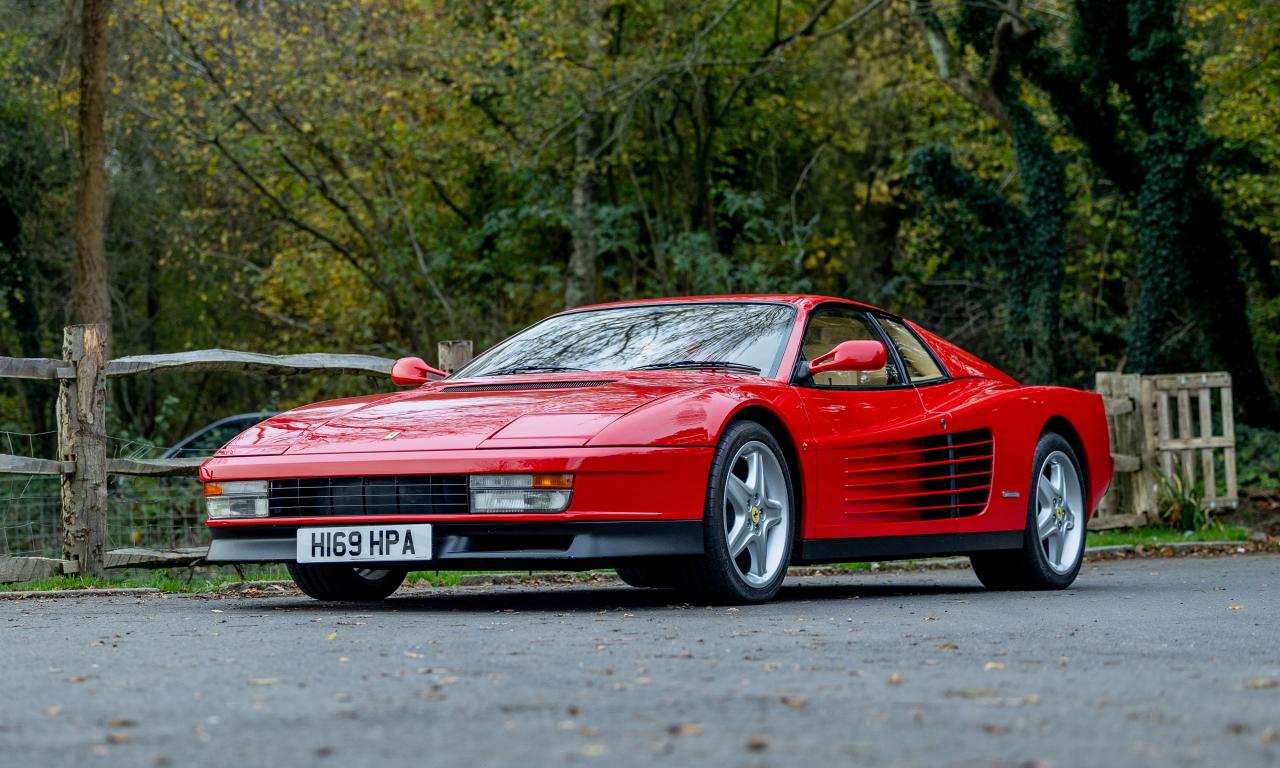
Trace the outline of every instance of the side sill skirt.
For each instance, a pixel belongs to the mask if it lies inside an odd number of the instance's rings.
[[[965,555],[977,552],[1018,549],[1022,547],[1024,532],[1020,530],[1004,532],[926,535],[835,539],[811,539],[802,541],[797,564],[815,564],[840,562],[878,561],[924,557]]]

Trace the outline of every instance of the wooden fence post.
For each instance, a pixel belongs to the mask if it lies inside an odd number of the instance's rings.
[[[438,360],[440,369],[451,374],[471,361],[473,357],[473,348],[471,340],[447,340],[438,342]]]
[[[62,475],[61,496],[64,558],[76,563],[80,574],[97,576],[103,574],[107,511],[107,440],[105,430],[105,400],[106,330],[103,325],[80,325],[64,328],[63,357],[75,369],[75,379],[61,379],[57,408],[59,459],[74,463],[74,472]]]

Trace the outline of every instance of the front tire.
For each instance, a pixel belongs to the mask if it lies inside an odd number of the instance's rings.
[[[704,516],[704,554],[690,564],[687,583],[702,597],[720,604],[746,604],[767,602],[776,595],[786,574],[795,534],[795,492],[786,459],[776,437],[760,424],[749,420],[730,424],[717,446],[709,477]]]
[[[973,554],[970,559],[976,574],[986,588],[1008,590],[1034,590],[1065,589],[1074,582],[1080,570],[1085,543],[1087,515],[1084,473],[1072,447],[1063,437],[1055,433],[1046,433],[1039,441],[1034,457],[1023,546],[1018,550]]]
[[[287,567],[294,581],[303,592],[312,598],[323,601],[379,602],[397,590],[408,573],[405,568],[369,569],[340,565],[287,563]]]

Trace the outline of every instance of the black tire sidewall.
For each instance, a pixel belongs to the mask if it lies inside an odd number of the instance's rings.
[[[388,570],[387,574],[375,579],[357,575],[355,566],[320,564],[300,564],[291,562],[286,565],[296,585],[307,595],[317,600],[330,601],[372,602],[381,600],[396,591],[403,582],[408,572],[407,568],[373,568],[369,570]]]
[[[796,535],[798,500],[796,496],[790,467],[778,441],[768,429],[756,422],[744,420],[732,423],[724,432],[716,448],[709,476],[704,512],[704,553],[701,564],[706,590],[709,596],[729,602],[754,603],[767,601],[777,594],[785,577]],[[737,566],[729,556],[724,525],[725,486],[734,456],[743,445],[753,441],[763,443],[774,455],[782,469],[788,496],[788,523],[785,560],[775,577],[764,587],[751,586],[742,578]]]
[[[1087,480],[1074,450],[1068,441],[1057,433],[1046,433],[1038,441],[1032,464],[1027,507],[1027,520],[1024,545],[1026,564],[1031,571],[1032,577],[1047,587],[1061,589],[1069,586],[1076,580],[1082,564],[1087,535],[1087,509],[1080,510],[1078,524],[1084,527],[1081,538],[1080,551],[1076,556],[1073,568],[1065,573],[1059,573],[1051,568],[1041,545],[1037,521],[1038,506],[1037,487],[1044,463],[1050,454],[1059,451],[1068,457],[1081,483],[1081,491],[1084,504],[1088,505],[1088,487]]]

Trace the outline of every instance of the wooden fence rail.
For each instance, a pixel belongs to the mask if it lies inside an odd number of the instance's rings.
[[[63,534],[63,558],[13,557],[0,553],[0,582],[29,580],[64,573],[101,574],[105,567],[164,567],[198,562],[204,553],[200,548],[163,552],[134,548],[106,552],[107,476],[111,474],[157,477],[192,476],[203,462],[203,458],[141,459],[108,458],[105,424],[106,384],[108,378],[167,371],[237,371],[284,375],[316,373],[387,376],[394,360],[367,355],[318,353],[275,355],[217,349],[105,359],[104,328],[89,325],[64,328],[63,359],[19,358],[0,357],[0,378],[42,379],[59,381],[57,407],[58,459],[46,459],[0,454],[0,474],[53,475],[61,477],[61,519]],[[471,360],[472,346],[469,340],[440,341],[439,354],[442,369],[451,372]]]

